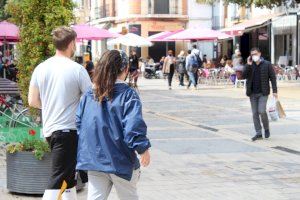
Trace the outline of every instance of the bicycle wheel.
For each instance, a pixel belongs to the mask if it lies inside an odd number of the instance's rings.
[[[26,108],[19,113],[18,112],[12,120],[11,118],[10,125],[8,126],[13,127],[38,127],[40,124],[30,113],[28,108]]]

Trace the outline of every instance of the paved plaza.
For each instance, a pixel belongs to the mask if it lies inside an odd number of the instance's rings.
[[[279,83],[279,94],[281,102],[286,110],[287,118],[271,123],[271,139],[251,143],[250,138],[254,135],[249,99],[245,97],[243,88],[235,89],[231,86],[202,86],[196,91],[175,86],[172,91],[167,90],[167,84],[165,80],[144,80],[140,81],[140,92],[144,107],[144,116],[148,126],[148,135],[152,143],[151,153],[152,159],[150,167],[142,169],[142,174],[139,186],[140,200],[249,200],[300,200],[300,83]],[[0,154],[0,200],[8,200],[12,199],[29,200],[41,199],[41,197],[26,196],[9,194],[6,189],[6,181],[5,156]],[[79,195],[79,200],[86,199],[87,187]],[[109,200],[118,199],[114,191]]]

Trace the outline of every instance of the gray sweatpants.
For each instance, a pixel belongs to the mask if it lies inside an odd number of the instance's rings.
[[[115,188],[118,196],[120,200],[137,200],[139,199],[137,193],[137,184],[139,180],[140,176],[140,169],[138,169],[133,171],[132,180],[128,181],[117,176],[113,174],[103,173],[104,172],[89,171],[88,174],[89,181],[88,184],[88,196],[87,200],[107,200],[113,185],[114,185]]]
[[[266,110],[267,103],[268,99],[268,96],[264,96],[261,94],[253,94],[250,96],[251,108],[252,108],[253,120],[257,136],[258,135],[262,135],[262,129],[261,122],[262,120],[263,125],[265,130],[269,130],[269,121],[268,116]],[[260,119],[261,118],[261,121]]]

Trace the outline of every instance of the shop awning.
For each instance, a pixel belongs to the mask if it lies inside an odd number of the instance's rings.
[[[147,39],[152,42],[166,42],[173,41],[175,40],[166,39],[166,38],[171,36],[184,30],[182,30],[181,28],[181,30],[173,31],[166,31],[158,33],[154,35],[148,37]]]
[[[77,40],[100,40],[110,38],[114,38],[119,37],[119,35],[114,33],[109,32],[108,30],[99,28],[85,24],[80,24],[82,25],[76,25],[72,26],[73,30],[77,33]]]
[[[234,25],[231,27],[225,28],[221,30],[223,32],[232,35],[236,36],[243,35],[244,32],[264,25],[270,20],[276,17],[278,17],[284,15],[284,13],[278,13],[276,14],[272,14],[258,17],[253,19],[247,20],[238,24]]]
[[[231,36],[226,34],[219,31],[208,29],[210,28],[198,27],[192,27],[194,28],[189,28],[184,30],[180,32],[170,36],[164,39],[177,40],[200,40],[204,41],[223,39],[230,38]]]

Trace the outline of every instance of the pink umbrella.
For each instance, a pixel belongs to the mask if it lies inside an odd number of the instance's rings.
[[[149,37],[148,36],[148,40],[150,40],[152,42],[162,42],[175,41],[173,40],[167,39],[167,37],[169,37],[173,35],[182,31],[184,30],[178,30],[176,31],[167,31],[161,32],[157,34],[153,35]]]
[[[0,40],[18,40],[19,38],[19,28],[15,25],[6,21],[2,21],[1,23],[0,21]]]
[[[213,30],[207,28],[197,27],[193,27],[195,28],[190,28],[182,31],[178,33],[166,38],[166,39],[175,40],[212,40],[223,39],[225,35],[222,32]],[[229,35],[228,37],[230,37]]]
[[[77,39],[80,40],[100,40],[110,38],[115,38],[119,36],[119,34],[109,32],[108,30],[95,27],[88,25],[74,25],[73,28],[77,34]]]

